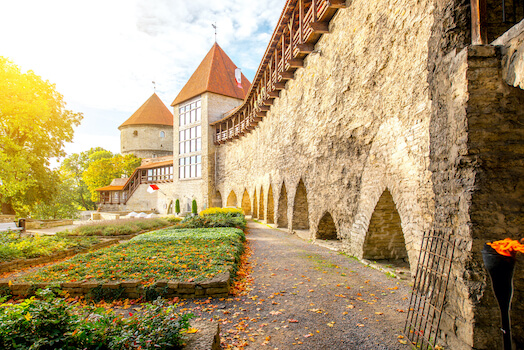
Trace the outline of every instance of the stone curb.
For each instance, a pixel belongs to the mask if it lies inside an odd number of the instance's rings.
[[[187,334],[186,337],[187,339],[186,344],[183,349],[186,350],[217,350],[221,349],[220,344],[220,328],[218,322],[198,321],[194,321],[190,323],[192,328],[198,329],[198,332],[191,334]]]
[[[43,264],[50,263],[64,258],[73,256],[77,254],[85,253],[91,251],[96,250],[110,246],[119,242],[119,239],[112,239],[107,241],[101,242],[82,250],[68,249],[64,251],[58,252],[52,255],[37,258],[27,259],[20,259],[8,262],[0,263],[0,273],[12,272],[22,268]]]
[[[56,287],[66,292],[72,297],[87,295],[96,289],[100,288],[104,290],[113,290],[123,298],[135,299],[146,296],[146,293],[154,291],[160,296],[167,298],[179,297],[184,299],[193,298],[216,297],[228,297],[231,283],[231,269],[216,276],[211,279],[200,282],[182,282],[174,280],[160,280],[150,287],[144,287],[139,280],[111,281],[102,282],[94,281],[65,282]],[[0,282],[0,289],[9,289],[12,295],[17,296],[30,296],[38,289],[54,285],[42,283],[38,284],[12,281],[3,278]]]

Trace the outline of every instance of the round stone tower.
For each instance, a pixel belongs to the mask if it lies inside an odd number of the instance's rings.
[[[121,155],[132,154],[138,157],[143,158],[153,158],[173,155],[173,115],[156,94],[155,92],[132,116],[119,126],[121,134]]]

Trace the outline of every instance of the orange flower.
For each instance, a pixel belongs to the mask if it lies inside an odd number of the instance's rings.
[[[500,254],[506,256],[513,256],[518,252],[524,253],[524,245],[520,243],[518,242],[520,241],[509,239],[511,238],[505,238],[507,239],[497,241],[490,243],[486,243],[489,245],[494,249]]]

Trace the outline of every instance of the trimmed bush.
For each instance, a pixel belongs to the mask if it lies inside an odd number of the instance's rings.
[[[226,227],[234,227],[242,229],[246,228],[247,223],[243,214],[239,215],[236,213],[219,213],[215,214],[207,214],[203,216],[188,216],[182,221],[178,227],[183,228],[203,228]]]
[[[197,215],[198,215],[198,212],[197,203],[195,199],[193,199],[192,204],[192,214]]]
[[[175,212],[177,215],[181,212],[180,209],[180,203],[179,199],[176,199],[175,206]]]
[[[242,209],[238,208],[229,208],[211,207],[200,212],[201,217],[202,216],[210,215],[223,214],[230,214],[234,216],[244,216]]]

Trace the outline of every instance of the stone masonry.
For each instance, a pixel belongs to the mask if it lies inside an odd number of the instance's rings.
[[[457,246],[439,343],[453,349],[493,349],[499,347],[501,336],[493,320],[498,318],[498,310],[479,254],[484,242],[521,235],[523,225],[522,212],[524,180],[522,157],[524,90],[509,85],[503,74],[508,52],[518,52],[512,67],[519,67],[520,38],[513,40],[510,48],[491,46],[470,46],[469,1],[347,0],[347,8],[339,11],[330,23],[329,34],[325,34],[276,100],[267,115],[252,132],[239,139],[217,146],[214,192],[218,191],[223,205],[247,206],[242,194],[248,193],[253,216],[292,230],[309,228],[311,239],[324,238],[326,215],[331,217],[337,238],[343,241],[348,253],[360,257],[374,257],[380,249],[386,258],[405,258],[415,272],[422,235],[433,232],[448,235],[457,241]],[[516,272],[513,308],[514,340],[518,347],[524,347],[522,297],[524,289],[522,273]],[[518,70],[511,84],[519,87]]]

